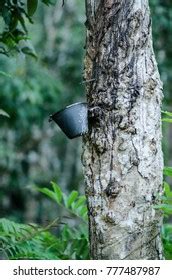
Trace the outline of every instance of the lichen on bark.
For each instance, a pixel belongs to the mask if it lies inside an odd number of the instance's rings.
[[[160,119],[162,94],[162,87],[152,45],[151,22],[148,0],[98,0],[86,0],[86,26],[87,30],[85,64],[86,93],[89,107],[89,133],[83,138],[83,161],[88,205],[90,244],[90,252],[93,259],[163,259],[160,231],[162,220],[161,214],[152,207],[158,202],[159,193],[162,193],[162,178],[163,160],[161,146],[161,123]]]

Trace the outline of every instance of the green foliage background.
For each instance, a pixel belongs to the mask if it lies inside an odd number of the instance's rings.
[[[8,244],[14,244],[13,249],[1,250],[8,258],[40,258],[34,250],[33,256],[28,248],[40,248],[40,253],[46,250],[53,242],[59,246],[59,252],[54,251],[54,247],[47,249],[47,257],[43,254],[44,258],[88,258],[86,231],[83,236],[79,228],[76,240],[69,245],[69,251],[62,256],[62,252],[67,248],[67,239],[71,238],[71,230],[73,223],[78,228],[78,222],[74,219],[68,219],[66,232],[61,225],[55,229],[44,230],[50,223],[58,217],[63,217],[66,205],[63,209],[57,202],[53,204],[50,199],[45,199],[43,195],[32,187],[36,185],[45,190],[51,180],[59,184],[68,198],[74,188],[82,194],[84,193],[84,185],[80,160],[81,146],[81,139],[68,141],[55,125],[50,125],[48,121],[49,115],[71,103],[84,100],[84,87],[82,83],[83,61],[85,38],[85,18],[84,1],[78,0],[65,1],[65,5],[62,8],[62,1],[58,0],[27,1],[13,0],[1,0],[0,5],[0,179],[0,217],[10,218],[13,222],[6,220],[0,220],[1,242],[8,249]],[[172,2],[168,0],[150,0],[153,24],[154,47],[162,79],[164,83],[164,102],[163,107],[164,111],[172,111]],[[172,147],[170,141],[172,134],[171,123],[163,122],[163,147],[166,166],[172,166]],[[171,218],[167,216],[163,230],[164,245],[168,252],[167,258],[172,258],[171,244],[172,240]],[[81,239],[83,242],[82,253],[76,251],[73,256],[70,248],[77,248]],[[24,234],[23,249],[18,242]],[[23,230],[33,237],[28,240],[23,232]],[[169,176],[165,179],[170,186],[171,180]],[[23,223],[30,223],[35,225],[27,226]],[[5,117],[6,113],[11,117]]]
[[[14,51],[16,55],[12,56],[15,48],[11,48],[11,57],[7,57],[1,54],[0,61],[1,68],[0,71],[0,108],[5,110],[10,115],[10,119],[1,118],[0,149],[0,173],[1,177],[0,192],[1,215],[8,215],[19,218],[21,221],[30,220],[39,222],[52,217],[44,217],[47,215],[47,205],[42,201],[42,197],[30,191],[32,184],[47,186],[51,180],[57,181],[65,189],[82,188],[83,193],[83,184],[80,160],[80,153],[81,143],[78,139],[74,142],[69,142],[63,134],[55,126],[48,123],[48,119],[50,114],[57,111],[70,103],[79,101],[84,98],[84,88],[82,84],[82,64],[84,40],[84,11],[83,2],[74,0],[69,3],[62,8],[60,0],[53,6],[48,7],[40,3],[39,8],[34,16],[34,25],[27,24],[29,36],[37,54],[37,60],[21,52]],[[33,208],[33,213],[29,210]]]
[[[87,213],[86,200],[85,196],[80,196],[77,191],[72,191],[68,196],[61,191],[60,187],[56,184],[52,182],[51,188],[40,188],[39,191],[43,193],[63,209],[63,213],[66,213],[67,216],[59,216],[45,227],[41,227],[35,224],[30,224],[28,225],[14,222],[4,218],[0,219],[0,257],[7,259],[43,259],[41,260],[54,259],[56,260],[61,259],[89,259],[88,246]],[[65,220],[72,219],[72,223],[68,224]]]

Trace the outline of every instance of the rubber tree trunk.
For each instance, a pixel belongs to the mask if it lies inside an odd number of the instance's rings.
[[[162,223],[162,215],[152,207],[158,202],[158,194],[162,192],[162,175],[163,163],[161,145],[161,132],[160,111],[162,95],[162,87],[152,46],[151,23],[148,0],[86,0],[86,19],[87,35],[86,42],[85,75],[86,90],[89,107],[89,134],[84,137],[83,152],[83,161],[86,185],[86,194],[88,202],[90,246],[91,258],[96,259],[163,259],[160,235],[160,230]]]

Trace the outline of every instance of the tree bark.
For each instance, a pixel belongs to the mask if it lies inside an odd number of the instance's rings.
[[[86,23],[87,31],[85,65],[85,78],[87,98],[89,107],[89,132],[83,139],[83,162],[86,185],[86,193],[88,204],[90,245],[91,259],[163,259],[160,231],[162,223],[162,215],[152,207],[159,202],[158,194],[162,192],[162,178],[163,160],[161,146],[161,124],[160,117],[161,113],[162,87],[152,45],[151,22],[148,0],[86,0]]]

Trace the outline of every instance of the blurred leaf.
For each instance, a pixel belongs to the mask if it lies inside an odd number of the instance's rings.
[[[172,192],[170,188],[170,185],[168,183],[164,182],[164,186],[165,194],[167,198],[172,198]]]
[[[162,120],[163,122],[172,123],[172,119],[168,118],[162,118]]]
[[[0,70],[0,75],[2,75],[9,78],[11,78],[13,77],[9,74],[5,72],[1,71]]]
[[[172,177],[172,167],[164,167],[163,175],[164,173],[164,175]]]
[[[47,188],[39,188],[35,187],[35,189],[42,193],[43,193],[49,197],[49,198],[54,200],[60,206],[66,209],[71,214],[81,219],[84,223],[87,222],[88,217],[87,216],[86,198],[83,197],[85,196],[79,196],[78,192],[77,191],[73,191],[68,195],[67,195],[63,192],[61,190],[56,184],[56,183],[51,182],[51,183],[53,190],[54,191],[52,191]]]
[[[170,260],[172,260],[172,224],[164,224],[162,228],[162,238],[164,247],[165,259]]]
[[[168,183],[164,182],[164,193],[165,195],[161,197],[161,199],[162,203],[154,206],[155,209],[159,209],[163,211],[164,215],[168,215],[167,216],[172,214],[172,192]]]
[[[83,206],[79,212],[81,216],[85,216],[87,214],[87,210],[88,212],[86,205],[84,208]]]
[[[27,11],[29,16],[33,16],[37,9],[38,4],[38,0],[27,0]]]
[[[159,209],[164,211],[164,213],[168,215],[172,214],[172,205],[166,204],[162,204],[154,206],[155,209]]]
[[[76,191],[72,191],[70,195],[67,200],[67,207],[70,207],[72,203],[76,200],[78,196],[78,192]]]
[[[83,196],[79,197],[79,199],[73,204],[72,205],[72,209],[76,209],[80,207],[81,206],[86,203],[86,197],[84,196]]]
[[[162,113],[168,116],[172,117],[172,113],[167,111],[162,111]]]
[[[56,183],[52,182],[51,182],[53,189],[56,195],[56,201],[60,204],[62,201],[63,195],[61,189]]]
[[[10,118],[9,114],[3,110],[1,108],[0,110],[0,115]]]
[[[47,188],[36,188],[38,191],[46,195],[50,198],[58,202],[57,197],[56,199],[56,194],[52,191]]]
[[[29,55],[37,59],[37,55],[33,46],[29,40],[21,40],[19,43],[20,50],[25,54]]]

